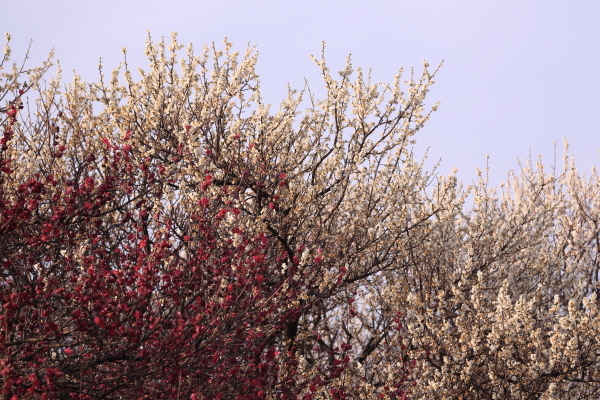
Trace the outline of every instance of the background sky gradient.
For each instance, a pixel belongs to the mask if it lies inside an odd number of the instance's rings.
[[[420,73],[424,58],[433,66],[445,62],[428,97],[429,106],[441,100],[440,108],[417,137],[416,153],[422,155],[429,146],[429,167],[441,159],[440,173],[448,173],[454,166],[459,168],[459,177],[469,183],[476,177],[475,167],[484,167],[489,154],[492,183],[498,183],[505,178],[509,169],[518,169],[517,159],[543,154],[546,165],[552,165],[554,158],[553,142],[558,142],[558,166],[562,157],[562,139],[566,138],[582,172],[600,164],[600,114],[598,110],[600,89],[600,0],[508,0],[497,1],[473,0],[328,0],[278,1],[274,0],[162,1],[104,0],[100,2],[79,0],[18,0],[1,5],[0,31],[12,34],[13,61],[21,61],[30,39],[34,38],[29,65],[39,64],[53,47],[61,63],[65,83],[71,81],[74,69],[87,80],[96,80],[98,60],[102,56],[107,72],[122,61],[121,47],[127,47],[130,67],[147,66],[143,51],[148,29],[156,41],[176,30],[182,43],[194,42],[198,53],[204,43],[221,42],[225,36],[242,52],[248,44],[256,44],[260,54],[258,66],[264,100],[276,104],[286,95],[286,84],[301,90],[305,76],[317,94],[323,85],[309,54],[320,55],[322,41],[327,42],[326,57],[332,72],[343,69],[347,55],[351,52],[354,67],[372,68],[375,81],[391,82],[398,69],[414,67]]]

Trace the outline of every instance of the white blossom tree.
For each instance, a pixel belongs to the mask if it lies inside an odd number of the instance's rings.
[[[88,83],[77,77],[59,93],[59,77],[42,87],[37,78],[30,83],[40,94],[33,113],[11,123],[15,134],[5,159],[24,161],[10,178],[13,183],[44,170],[65,178],[88,166],[100,177],[110,169],[110,163],[88,158],[110,146],[127,146],[129,169],[159,177],[143,187],[133,188],[127,195],[143,193],[150,209],[168,218],[177,259],[189,260],[199,235],[193,215],[214,206],[214,234],[220,244],[238,246],[254,236],[269,238],[260,260],[270,266],[264,284],[281,292],[281,322],[264,328],[261,349],[291,377],[297,389],[281,390],[281,382],[255,396],[270,398],[333,398],[580,399],[598,397],[600,358],[598,309],[600,185],[597,173],[581,177],[568,153],[562,171],[546,172],[540,162],[534,167],[529,161],[498,188],[491,188],[482,173],[478,184],[465,186],[454,176],[425,171],[412,152],[415,136],[438,106],[426,107],[425,98],[438,70],[425,63],[421,74],[399,72],[392,84],[375,84],[358,68],[355,72],[349,59],[339,78],[333,78],[323,56],[315,61],[327,90],[323,99],[318,99],[307,89],[289,92],[276,111],[262,101],[253,48],[241,55],[226,41],[223,50],[207,47],[197,56],[191,44],[184,59],[177,56],[182,47],[174,34],[170,45],[148,41],[145,52],[151,65],[135,80],[127,62],[97,82]],[[162,234],[149,216],[141,226],[149,247],[158,242]],[[123,215],[108,213],[104,220],[116,229]],[[238,281],[222,278],[223,289]],[[6,81],[20,75],[13,71]]]

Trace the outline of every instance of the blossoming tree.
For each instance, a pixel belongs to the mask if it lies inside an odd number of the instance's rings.
[[[136,81],[126,61],[107,78],[101,71],[100,81],[88,84],[78,77],[59,92],[59,78],[40,84],[48,65],[28,71],[14,67],[1,75],[0,95],[4,101],[0,186],[0,256],[2,264],[0,334],[2,398],[94,399],[99,398],[309,398],[590,398],[600,389],[598,373],[600,351],[597,307],[600,188],[597,173],[582,178],[568,157],[561,172],[549,174],[528,164],[498,189],[489,188],[484,176],[477,185],[463,187],[454,176],[432,175],[412,155],[413,138],[430,116],[423,103],[437,71],[428,69],[404,82],[400,72],[392,85],[374,84],[358,68],[354,81],[351,61],[335,80],[323,58],[316,59],[327,93],[318,100],[309,90],[291,91],[275,113],[262,101],[252,48],[241,57],[227,41],[223,50],[207,47],[197,56],[191,44],[182,60],[178,55],[182,48],[174,34],[171,45],[148,41],[146,51],[150,65]],[[28,92],[40,95],[29,111],[20,108]],[[20,80],[29,72],[27,87]],[[471,195],[472,209],[464,204]]]

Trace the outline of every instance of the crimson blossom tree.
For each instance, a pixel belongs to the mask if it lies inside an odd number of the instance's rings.
[[[243,394],[242,398],[261,398],[274,393],[283,397],[292,397],[298,388],[311,382],[296,374],[296,359],[291,353],[280,363],[274,362],[277,351],[274,340],[285,321],[308,306],[293,305],[297,295],[296,284],[280,278],[265,255],[269,240],[263,235],[249,237],[233,222],[228,225],[233,238],[220,240],[212,226],[239,212],[236,208],[220,208],[210,204],[215,199],[201,198],[197,213],[189,215],[190,225],[185,235],[178,235],[172,221],[148,202],[158,194],[151,189],[159,174],[150,167],[135,177],[131,172],[127,145],[120,147],[107,144],[98,161],[107,169],[103,178],[94,179],[96,157],[88,154],[88,161],[73,179],[56,178],[52,173],[36,174],[11,191],[7,184],[20,165],[11,162],[3,171],[2,193],[7,200],[2,203],[3,293],[3,389],[6,397],[77,398],[168,397],[215,398]],[[16,107],[9,107],[8,135]]]

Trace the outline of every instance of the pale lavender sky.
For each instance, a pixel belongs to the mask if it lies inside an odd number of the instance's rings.
[[[39,63],[53,46],[63,68],[65,81],[70,81],[74,69],[88,80],[96,80],[98,60],[101,56],[108,71],[122,60],[121,47],[127,47],[130,66],[147,66],[143,51],[148,29],[156,40],[177,31],[182,42],[193,42],[199,50],[204,43],[221,42],[225,36],[241,51],[249,43],[257,45],[260,54],[258,67],[266,102],[277,103],[285,96],[287,83],[300,90],[306,77],[313,88],[322,87],[317,68],[309,58],[309,54],[319,55],[322,41],[327,42],[326,56],[333,72],[341,69],[349,52],[355,66],[372,67],[375,80],[391,82],[399,67],[420,69],[425,58],[433,65],[446,60],[428,97],[430,105],[439,100],[443,104],[417,138],[417,154],[430,146],[430,164],[442,158],[440,173],[447,173],[456,165],[463,180],[472,181],[476,166],[485,166],[485,155],[489,154],[493,182],[497,183],[528,154],[543,154],[548,165],[554,158],[553,140],[559,143],[559,163],[562,155],[562,137],[567,138],[582,172],[588,172],[592,165],[600,166],[600,115],[598,111],[600,88],[600,0],[508,0],[496,1],[474,0],[342,0],[301,1],[249,0],[194,1],[68,0],[18,0],[4,3],[0,8],[0,30],[13,35],[13,61],[19,60],[30,38],[34,38],[30,66]]]

